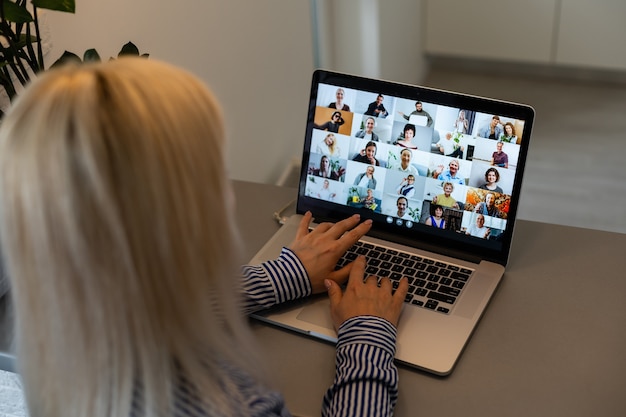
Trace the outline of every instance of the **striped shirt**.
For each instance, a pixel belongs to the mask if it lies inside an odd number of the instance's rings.
[[[392,324],[381,318],[370,316],[358,316],[345,321],[339,328],[336,359],[336,373],[333,383],[324,396],[322,406],[322,416],[391,416],[397,400],[398,390],[398,372],[393,360],[395,355],[396,329]],[[310,295],[312,291],[306,270],[295,254],[285,247],[277,259],[254,266],[244,266],[243,271],[243,291],[245,299],[245,312],[249,313]],[[260,387],[256,390],[250,386],[251,381],[243,379],[240,386],[242,392],[253,397],[249,402],[255,404],[262,413],[251,414],[261,416],[280,416],[289,415],[281,396]]]

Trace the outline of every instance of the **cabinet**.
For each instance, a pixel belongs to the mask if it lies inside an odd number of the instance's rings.
[[[620,70],[626,70],[626,2],[622,0],[562,0],[561,13],[555,57],[555,62],[559,64]]]
[[[626,54],[622,52],[626,39],[626,25],[622,24],[626,17],[626,3],[622,0],[485,0],[474,2],[459,0],[424,0],[425,50],[427,54],[483,59],[620,70],[626,70]]]

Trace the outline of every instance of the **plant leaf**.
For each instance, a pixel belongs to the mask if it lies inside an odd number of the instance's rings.
[[[133,55],[137,56],[139,55],[139,51],[137,47],[131,42],[129,42],[124,45],[118,54],[118,57],[125,55]]]
[[[86,62],[98,62],[102,61],[96,49],[92,48],[87,50],[86,50],[83,57],[83,61]]]
[[[82,62],[79,56],[75,54],[68,51],[65,51],[61,57],[52,64],[50,68],[52,68],[63,65],[69,63],[75,62],[76,63],[80,63]]]
[[[71,13],[75,13],[75,0],[32,0],[33,5],[40,8],[65,12]]]
[[[33,21],[33,18],[31,14],[27,9],[26,6],[20,6],[12,1],[3,1],[3,6],[5,18],[8,21],[18,23],[25,23]]]

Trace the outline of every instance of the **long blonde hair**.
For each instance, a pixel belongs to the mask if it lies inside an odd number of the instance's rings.
[[[0,132],[0,233],[15,303],[17,354],[31,416],[115,416],[172,414],[180,384],[190,387],[194,398],[207,404],[205,411],[229,414],[240,399],[233,399],[224,365],[251,370],[254,366],[249,330],[239,310],[235,264],[236,232],[232,225],[231,191],[224,164],[224,132],[221,111],[212,94],[197,78],[175,67],[151,59],[123,58],[112,62],[63,68],[43,75],[24,92],[3,121]]]

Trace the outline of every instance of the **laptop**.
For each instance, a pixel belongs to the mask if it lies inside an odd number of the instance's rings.
[[[274,258],[293,240],[302,214],[311,210],[316,223],[338,221],[356,213],[373,220],[371,231],[353,249],[356,254],[365,254],[368,265],[366,273],[396,280],[403,275],[409,277],[411,283],[398,328],[396,363],[442,375],[450,374],[503,276],[510,252],[535,110],[523,104],[321,70],[313,73],[304,141],[296,211],[252,259],[252,265]],[[305,335],[330,342],[337,341],[330,316],[328,296],[323,294],[256,313],[255,318]],[[338,89],[343,91],[343,103],[335,103]],[[357,255],[348,253],[341,263],[349,262]]]

